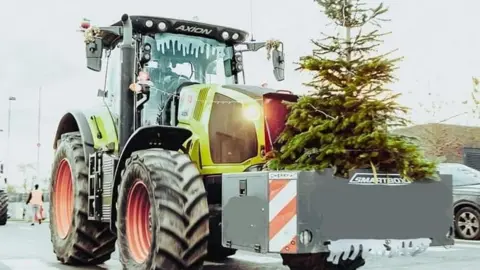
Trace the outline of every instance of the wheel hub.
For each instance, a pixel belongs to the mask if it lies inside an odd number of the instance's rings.
[[[67,160],[64,159],[60,161],[58,168],[54,188],[54,202],[55,216],[54,218],[58,236],[62,239],[65,239],[71,230],[74,206],[73,186],[71,166]]]
[[[147,259],[150,252],[152,237],[152,229],[151,206],[146,185],[141,180],[136,180],[129,192],[127,200],[126,215],[126,235],[131,257],[138,263],[142,263]]]
[[[478,232],[480,228],[480,223],[479,221],[473,213],[467,212],[463,212],[459,217],[457,222],[461,232],[465,237],[469,238],[475,236]]]

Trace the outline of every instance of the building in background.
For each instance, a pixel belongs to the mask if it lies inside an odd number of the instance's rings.
[[[417,125],[405,128],[395,130],[392,132],[416,138],[428,158],[439,159],[444,162],[464,163],[464,154],[468,152],[475,152],[474,149],[479,149],[478,151],[479,157],[480,155],[480,127],[476,127],[444,124],[430,123],[432,124]],[[477,165],[480,169],[480,164]],[[478,160],[480,163],[480,158]]]

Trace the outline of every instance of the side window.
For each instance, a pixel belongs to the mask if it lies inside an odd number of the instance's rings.
[[[258,152],[258,142],[254,123],[244,118],[242,112],[243,108],[241,104],[226,96],[217,93],[215,95],[209,122],[209,135],[211,156],[214,163],[240,163],[248,159],[256,156]]]
[[[112,50],[110,55],[108,59],[108,66],[106,76],[106,86],[107,96],[106,101],[109,106],[112,113],[118,116],[120,112],[120,93],[121,89],[120,82],[120,71],[121,66],[120,51],[117,47],[117,49]]]

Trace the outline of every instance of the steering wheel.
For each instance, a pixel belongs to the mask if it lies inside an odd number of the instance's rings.
[[[175,92],[180,85],[186,82],[190,82],[190,80],[187,76],[175,74],[176,75],[173,75],[166,87],[167,91],[173,93]]]

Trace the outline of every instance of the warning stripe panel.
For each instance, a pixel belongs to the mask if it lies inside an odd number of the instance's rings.
[[[289,183],[289,180],[270,180],[269,185],[269,201],[273,200],[278,193]]]
[[[298,248],[297,243],[298,236],[294,236],[291,240],[291,241],[279,252],[284,254],[287,253],[296,253],[298,252]]]
[[[297,180],[269,180],[269,187],[269,251],[272,252],[293,253],[297,253],[297,245],[296,241],[297,237]]]

